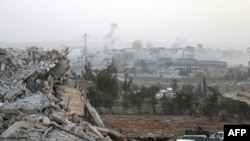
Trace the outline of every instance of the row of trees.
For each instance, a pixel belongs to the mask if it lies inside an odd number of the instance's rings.
[[[207,87],[206,80],[203,76],[203,82],[195,86],[188,84],[179,87],[176,79],[174,79],[171,86],[176,94],[174,98],[163,97],[162,99],[158,100],[155,95],[161,87],[157,85],[153,85],[149,87],[141,86],[135,86],[132,82],[133,80],[129,73],[129,69],[124,69],[124,82],[122,83],[117,80],[117,70],[115,66],[114,61],[111,62],[107,64],[106,68],[99,70],[93,71],[89,62],[86,63],[81,77],[87,80],[93,81],[97,85],[94,87],[90,87],[87,94],[88,98],[93,106],[99,109],[100,112],[100,107],[105,107],[110,108],[112,112],[112,106],[116,103],[119,98],[122,99],[123,106],[128,107],[137,107],[140,114],[142,114],[142,107],[145,105],[149,105],[152,109],[153,113],[156,114],[156,106],[161,106],[165,114],[186,115],[192,115],[197,116],[202,115],[207,116],[210,120],[211,123],[214,116],[220,115],[223,120],[225,120],[229,117],[237,116],[239,119],[250,118],[250,107],[245,103],[228,99],[223,98],[219,92],[218,87]]]
[[[240,67],[236,68],[230,68],[226,75],[223,77],[227,80],[234,80],[243,81],[248,79],[249,76],[250,78],[250,70],[248,67],[247,71],[243,71]]]
[[[217,87],[208,87],[207,90],[207,95],[203,95],[203,97],[200,93],[200,89],[199,85],[195,88],[191,85],[184,85],[182,90],[176,92],[176,96],[175,97],[171,99],[167,97],[163,97],[160,102],[165,114],[176,115],[186,115],[201,116],[205,116],[209,118],[210,123],[212,123],[213,119],[213,117],[218,116],[220,116],[221,120],[226,120],[231,117],[238,117],[240,121],[243,121],[243,119],[250,119],[250,106],[244,102],[222,97]]]
[[[142,106],[147,105],[151,105],[153,113],[156,114],[156,105],[160,102],[156,99],[155,95],[159,90],[160,88],[157,86],[152,86],[148,88],[144,86],[140,86],[142,87],[136,87],[132,90],[129,92],[124,94],[123,97],[123,105],[126,107],[137,107],[140,114],[142,114]]]

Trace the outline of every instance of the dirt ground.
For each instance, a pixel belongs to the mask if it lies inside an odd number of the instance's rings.
[[[101,115],[101,119],[102,118],[104,123],[107,127],[112,128],[123,133],[125,136],[144,137],[166,137],[179,136],[183,135],[186,129],[196,130],[198,126],[199,126],[203,128],[203,130],[207,130],[211,132],[219,131],[223,131],[223,125],[226,124],[241,124],[241,122],[237,119],[228,119],[228,121],[222,121],[217,117],[216,117],[213,122],[211,126],[208,118],[204,117],[177,116],[169,115]],[[250,124],[250,121],[243,121],[242,125],[243,124]]]

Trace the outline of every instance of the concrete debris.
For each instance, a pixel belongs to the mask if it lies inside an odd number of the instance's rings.
[[[34,94],[30,96],[28,96],[22,99],[18,99],[14,102],[10,103],[7,103],[2,106],[0,110],[4,113],[16,113],[16,110],[23,110],[29,113],[34,113],[42,111],[42,110],[50,105],[50,101],[49,100],[45,95],[41,94]]]
[[[91,117],[87,120],[89,120],[89,122],[93,123],[93,124],[101,127],[105,127],[105,126],[102,121],[99,115],[96,111],[91,105],[88,100],[86,103],[86,108],[87,106],[86,111],[86,115],[90,115],[87,117]]]
[[[69,60],[67,59],[68,49],[66,49],[61,52],[57,50],[46,51],[41,48],[32,47],[25,50],[14,49],[10,48],[6,49],[0,49],[0,135],[0,140],[63,140],[72,141],[78,140],[95,141],[124,141],[126,140],[124,136],[118,132],[111,129],[106,128],[97,112],[90,104],[87,100],[84,91],[80,90],[69,77],[68,71],[69,69]]]

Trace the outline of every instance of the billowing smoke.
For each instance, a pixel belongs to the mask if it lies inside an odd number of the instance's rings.
[[[173,48],[177,48],[182,46],[186,41],[186,39],[182,38],[178,38],[173,42],[172,46]]]
[[[115,43],[116,37],[114,36],[116,31],[118,28],[118,24],[116,23],[111,23],[110,25],[111,29],[109,33],[105,36],[105,39],[109,42],[107,43],[111,44]]]
[[[178,50],[174,56],[173,55],[171,59],[174,60],[178,60],[178,59],[183,57],[183,50]]]
[[[69,52],[68,57],[72,63],[75,63],[80,59],[78,58],[82,56],[81,50],[80,52],[81,48],[69,48]]]

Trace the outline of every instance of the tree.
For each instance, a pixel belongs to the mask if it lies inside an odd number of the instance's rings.
[[[140,89],[136,88],[132,91],[129,93],[125,95],[124,96],[124,102],[126,103],[123,103],[127,106],[131,105],[132,106],[136,106],[138,109],[139,114],[142,114],[142,107],[144,103],[145,105],[145,100],[146,96],[147,88],[143,86],[141,86]]]
[[[152,106],[153,114],[157,113],[156,112],[156,108],[155,108],[158,103],[158,99],[157,101],[155,93],[156,94],[160,89],[160,88],[156,86],[152,86],[148,88],[147,87],[147,91],[146,95]]]
[[[198,97],[201,97],[202,95],[202,87],[201,83],[199,83],[195,91],[195,95]]]
[[[164,96],[161,100],[161,105],[164,113],[166,114],[170,114],[170,115],[174,114],[174,103],[172,99],[168,97],[167,98],[164,94]]]
[[[98,91],[103,95],[102,98],[104,105],[102,106],[110,108],[112,111],[113,114],[112,106],[115,104],[115,101],[118,97],[118,85],[117,74],[117,70],[115,66],[114,61],[110,62],[112,63],[107,63],[107,65],[106,69],[101,70],[97,75],[96,82],[97,80],[96,85],[97,91]]]
[[[194,111],[193,106],[195,101],[194,100],[195,96],[194,98],[194,94],[193,92],[194,86],[190,84],[187,84],[183,85],[183,87],[181,93],[183,94],[182,96],[183,106],[186,113],[189,113],[189,115],[193,114]]]
[[[206,97],[207,93],[207,85],[206,78],[207,77],[203,76],[203,95],[205,95]]]
[[[94,74],[92,70],[92,66],[90,62],[88,61],[87,63],[87,60],[84,66],[84,71],[82,71],[82,76],[85,80],[89,80],[94,81],[95,79],[95,78]]]
[[[177,92],[173,100],[176,110],[178,114],[183,114],[184,108],[184,103],[183,98],[184,100],[183,96],[184,98],[184,94],[181,90],[180,92]]]
[[[188,94],[192,94],[193,92],[194,86],[193,86],[189,84],[184,84],[186,85],[183,85],[182,91]]]
[[[100,107],[104,106],[103,105],[103,101],[102,94],[96,90],[96,87],[89,87],[88,90],[88,94],[87,92],[88,98],[89,99],[91,104],[98,109],[98,110],[101,114],[101,110]]]
[[[224,116],[228,117],[232,117],[236,115],[237,115],[237,116],[242,123],[244,118],[249,119],[250,117],[250,107],[247,103],[236,100],[231,99],[227,98],[224,99],[223,98],[221,104],[220,102],[221,109],[224,113]]]
[[[249,118],[250,116],[250,107],[247,103],[239,101],[238,100],[236,105],[237,107],[237,114],[239,115],[239,119],[241,123],[243,123],[243,119],[245,118]]]
[[[177,113],[180,114],[187,114],[191,115],[193,113],[194,99],[194,95],[191,91],[191,93],[188,93],[184,91],[179,91],[178,93],[177,91],[175,98],[174,96],[173,100]]]
[[[220,95],[217,87],[210,87],[208,88],[210,93],[207,98],[204,104],[203,109],[203,114],[206,116],[208,116],[210,123],[211,124],[212,124],[213,116],[217,115],[219,111],[218,96]]]
[[[176,92],[178,87],[177,80],[178,79],[173,79],[172,82],[171,86],[173,90],[174,94]]]
[[[97,73],[96,78],[96,86],[89,89],[88,96],[90,99],[91,104],[93,104],[93,106],[97,106],[97,107],[101,106],[106,107],[111,109],[111,110],[113,114],[113,110],[112,107],[115,103],[118,97],[118,85],[117,74],[117,70],[114,64],[114,62],[113,60],[110,64],[108,61],[106,68],[102,70],[95,72]]]

